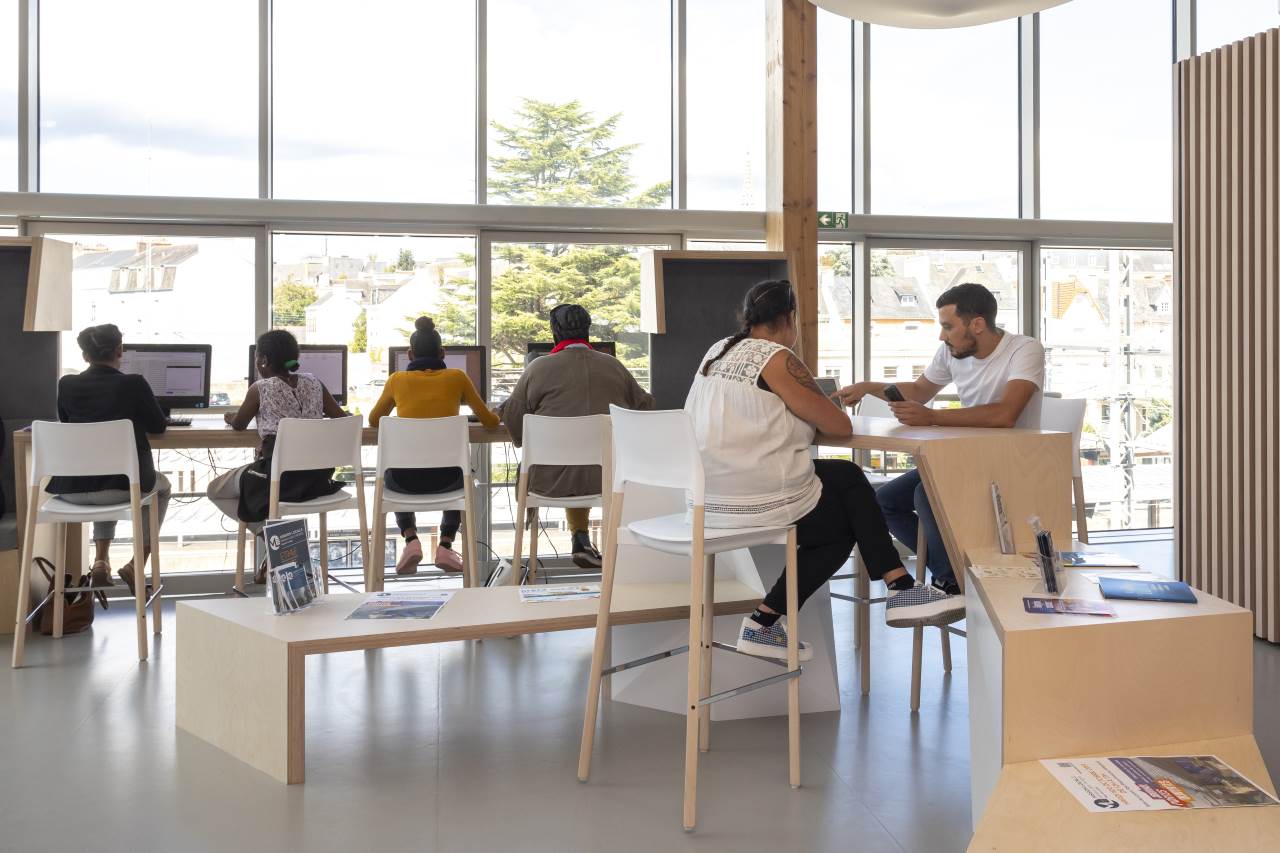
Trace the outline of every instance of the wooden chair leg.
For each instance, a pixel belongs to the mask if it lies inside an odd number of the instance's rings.
[[[527,479],[527,472],[522,470],[519,476],[517,487],[517,502],[515,532],[514,538],[510,585],[519,585],[523,579],[523,566],[522,562],[523,540],[526,523]],[[536,529],[532,535],[536,540]]]
[[[923,634],[923,626],[915,626],[913,630],[912,672],[911,685],[910,708],[912,712],[918,712],[920,703],[920,695],[922,660]]]
[[[137,625],[137,640],[139,661],[146,661],[148,657],[148,639],[146,627],[146,614],[145,610],[146,594],[143,528],[139,486],[135,483],[130,486],[134,565],[135,573],[135,613]]]
[[[944,673],[950,673],[952,670],[952,663],[950,637],[950,632],[946,626],[940,627],[943,664]]]
[[[928,553],[926,536],[923,523],[921,523],[919,529],[917,540],[916,559],[916,570],[915,583],[922,585],[927,582],[927,559]]]
[[[40,497],[38,487],[32,487],[30,491],[26,507],[19,568],[19,577],[12,656],[11,666],[16,669],[23,665],[27,630],[26,620],[30,603],[31,565],[32,565],[37,513]]]
[[[162,634],[162,620],[161,609],[162,605],[161,584],[161,564],[159,530],[159,500],[154,498],[152,504],[147,513],[149,517],[150,555],[151,584],[154,598],[152,605],[153,634],[158,635]],[[137,575],[141,578],[141,571]]]
[[[244,593],[244,577],[247,531],[246,525],[240,521],[237,530],[237,544],[235,570],[233,588],[238,592]]]
[[[860,611],[859,630],[860,628],[859,667],[860,689],[861,695],[869,695],[871,683],[870,605],[865,603],[855,603],[855,610]],[[854,582],[855,594],[864,600],[870,597],[870,579],[865,565],[859,556],[858,573]]]
[[[329,594],[329,563],[327,543],[328,539],[327,514],[322,512],[319,516],[319,560],[324,594]]]
[[[528,509],[530,530],[528,568],[527,578],[529,583],[537,582],[537,577],[539,546],[539,510],[536,506]]]
[[[853,646],[853,651],[858,651],[861,646],[861,622],[863,618],[862,605],[855,601],[852,608]],[[858,590],[858,580],[865,569],[862,565],[858,548],[856,546],[850,557],[853,578],[851,584],[856,599],[859,595]]]
[[[701,661],[701,672],[699,690],[701,697],[711,696],[714,619],[714,582],[715,560],[714,554],[704,558],[703,579],[703,588],[702,625],[700,649]],[[699,748],[702,753],[710,750],[711,705],[703,705],[698,708],[699,728]]]
[[[66,540],[67,533],[65,524],[55,524],[55,533],[54,556],[53,562],[55,569],[55,594],[51,603],[54,608],[53,614],[53,638],[60,638],[64,635],[66,558],[67,553]],[[134,562],[138,566],[137,579],[141,581],[142,573],[141,562]]]
[[[696,825],[696,796],[699,754],[698,746],[699,734],[699,708],[702,656],[692,652],[699,647],[702,638],[704,573],[703,532],[705,512],[703,506],[695,505],[693,509],[693,523],[694,539],[691,550],[691,588],[688,645],[690,652],[688,656],[683,821],[685,831],[692,831]]]
[[[373,526],[371,553],[362,562],[365,567],[363,575],[365,590],[371,592],[381,589],[386,572],[385,557],[385,542],[387,534],[386,512],[384,505],[382,477],[375,480],[373,504]]]
[[[371,554],[370,532],[368,525],[368,514],[366,500],[365,483],[362,464],[355,464],[355,471],[356,482],[355,487],[359,530],[362,573],[367,578],[373,571],[373,566],[381,565],[383,552],[381,544],[376,555]],[[359,462],[359,455],[357,451],[357,462]],[[380,576],[382,572],[375,572]]]
[[[464,570],[467,574],[473,587],[477,587],[481,585],[479,553],[477,548],[475,530],[475,513],[473,507],[469,507],[463,514],[463,524],[462,531],[464,540],[465,554]]]
[[[607,639],[610,633],[610,610],[617,551],[617,531],[608,531],[606,535],[606,545],[602,570],[601,589],[595,637],[580,749],[578,772],[579,781],[586,782],[589,776],[601,687],[601,673],[605,667]],[[623,496],[619,493],[612,496],[613,506],[621,510]]]
[[[787,532],[785,580],[788,618],[787,632],[788,636],[788,670],[793,672],[799,669],[799,621],[797,543],[797,531],[792,526]],[[788,722],[789,780],[792,788],[797,790],[801,786],[800,742],[799,678],[788,680]]]

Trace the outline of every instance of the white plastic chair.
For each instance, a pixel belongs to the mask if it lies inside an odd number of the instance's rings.
[[[141,508],[155,503],[155,490],[141,494],[138,455],[132,422],[125,420],[93,423],[64,423],[37,421],[32,424],[32,460],[28,482],[29,494],[23,536],[12,663],[13,668],[22,667],[27,624],[50,600],[53,607],[53,637],[62,637],[65,603],[66,523],[131,520],[135,571],[135,608],[139,661],[148,658],[144,565],[144,542]],[[129,502],[94,506],[74,504],[41,491],[46,476],[98,476],[123,475],[128,479]],[[56,524],[59,528],[55,537],[55,587],[30,617],[28,613],[36,524]],[[161,633],[160,596],[159,521],[157,511],[150,511],[152,597],[155,633]]]
[[[1042,401],[1041,429],[1072,433],[1073,496],[1078,540],[1083,543],[1089,543],[1086,505],[1083,487],[1080,446],[1087,404],[1086,399],[1056,398],[1045,396]]]
[[[696,794],[699,751],[710,750],[710,704],[725,698],[782,681],[788,684],[789,779],[793,788],[800,787],[798,646],[796,637],[798,605],[795,527],[709,529],[704,526],[704,476],[691,421],[682,410],[640,412],[612,406],[612,492],[599,606],[577,778],[584,783],[589,777],[602,677],[697,648],[700,654],[690,654],[687,685],[683,826],[689,832],[696,824]],[[786,672],[711,696],[712,648],[736,652],[734,647],[714,642],[714,554],[764,544],[783,544],[786,550],[787,613],[790,617]],[[604,669],[618,545],[641,546],[691,559],[689,645]],[[621,528],[625,490],[630,483],[684,491],[690,497],[692,524],[684,513],[633,521]]]
[[[523,521],[516,525],[511,582],[515,586],[523,582],[522,549],[526,523],[531,530],[529,556],[529,579],[535,579],[537,572],[538,508],[585,508],[598,506],[602,508],[601,530],[608,530],[608,512],[602,494],[567,497],[552,497],[529,491],[528,482],[532,468],[537,465],[560,466],[600,466],[602,470],[601,485],[610,481],[609,418],[605,415],[570,417],[554,417],[526,414],[523,419],[522,439],[523,453],[517,487],[517,518]]]
[[[424,419],[385,417],[379,421],[377,466],[374,493],[375,558],[381,558],[386,535],[386,512],[463,511],[464,559],[463,587],[479,585],[474,525],[475,482],[471,472],[468,418],[464,415],[447,417]],[[386,488],[384,481],[387,469],[448,468],[459,467],[463,473],[463,487],[450,492],[420,495],[393,491]],[[382,558],[377,560],[370,572],[371,591],[381,590],[386,576]]]
[[[281,418],[278,426],[271,464],[268,520],[315,513],[319,515],[320,566],[326,592],[329,585],[327,534],[327,513],[353,508],[358,510],[361,548],[366,590],[368,589],[370,570],[369,545],[361,454],[362,418],[350,416],[330,419]],[[356,476],[355,493],[345,488],[333,494],[301,502],[282,502],[279,498],[281,476],[286,472],[351,466]],[[238,528],[237,559],[234,589],[242,592],[247,529],[243,521]]]

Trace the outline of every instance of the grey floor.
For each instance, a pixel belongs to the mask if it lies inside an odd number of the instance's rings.
[[[579,631],[528,638],[310,657],[307,670],[307,783],[288,788],[174,728],[174,621],[145,666],[135,663],[131,611],[117,606],[83,635],[28,643],[28,667],[0,675],[0,850],[202,850],[643,851],[662,850],[961,851],[970,837],[966,671],[963,643],[955,643],[955,671],[943,677],[937,641],[928,643],[920,715],[908,714],[910,633],[874,625],[872,642],[877,656],[871,697],[858,696],[852,649],[840,651],[842,711],[803,718],[804,788],[791,792],[786,782],[785,723],[780,719],[717,723],[701,770],[699,831],[689,836],[680,830],[683,722],[678,716],[606,702],[591,783],[581,786],[574,777],[591,633]],[[1273,776],[1280,774],[1280,647],[1256,644],[1257,732]],[[1168,542],[1120,546],[1153,567],[1170,560]],[[838,638],[850,636],[848,605],[835,602]]]

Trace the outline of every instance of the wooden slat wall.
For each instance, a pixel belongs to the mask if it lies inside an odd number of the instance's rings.
[[[1176,310],[1175,341],[1178,363],[1176,418],[1177,553],[1181,574],[1188,583],[1253,610],[1256,635],[1280,643],[1280,397],[1277,340],[1280,336],[1280,267],[1276,243],[1280,236],[1280,105],[1280,29],[1276,29],[1179,63],[1175,72],[1175,206],[1174,239]]]

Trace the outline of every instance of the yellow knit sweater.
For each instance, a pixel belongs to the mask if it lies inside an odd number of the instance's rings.
[[[465,371],[448,368],[441,370],[412,370],[398,371],[390,375],[379,399],[368,417],[371,426],[376,426],[381,418],[391,413],[393,406],[399,416],[409,418],[429,418],[455,416],[459,414],[461,402],[466,402],[472,411],[485,426],[492,428],[499,424],[499,419],[485,404]]]

